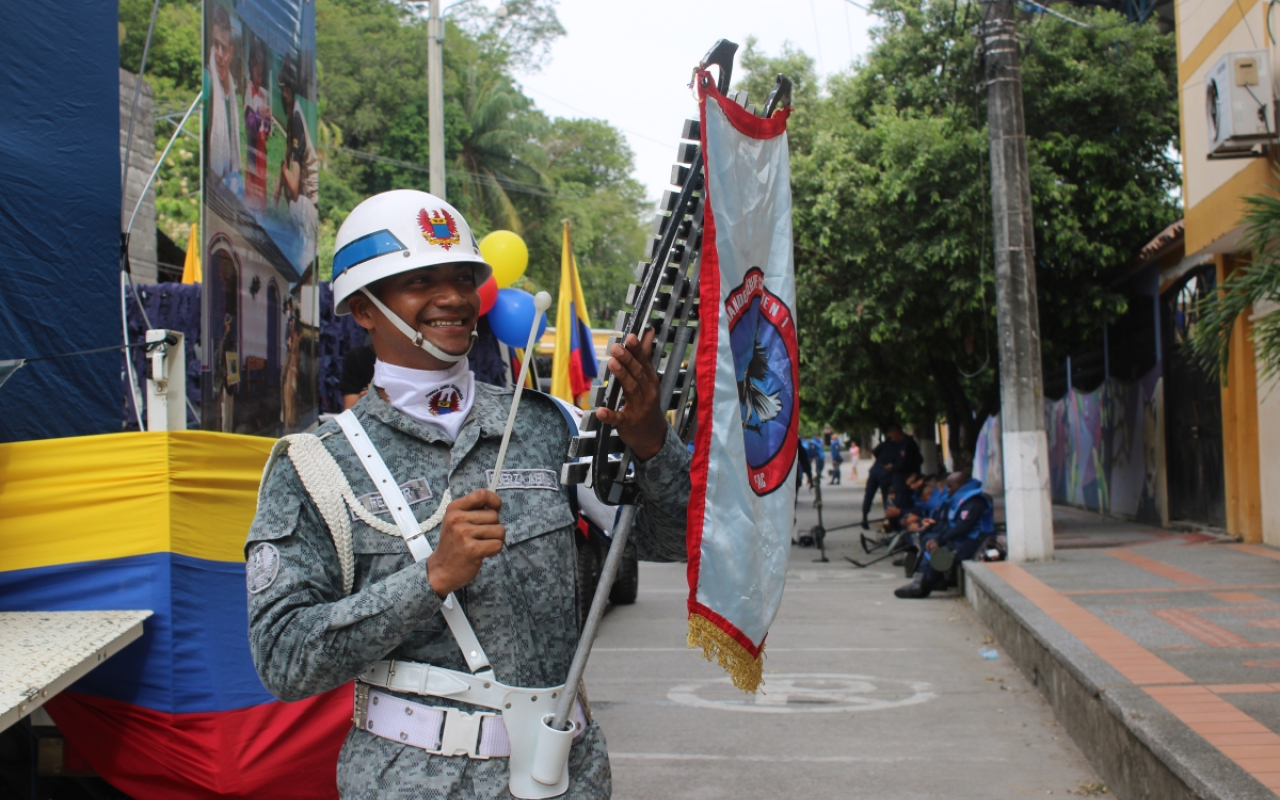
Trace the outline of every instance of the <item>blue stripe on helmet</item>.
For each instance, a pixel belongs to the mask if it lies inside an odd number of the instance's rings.
[[[332,277],[335,278],[344,271],[349,268],[386,254],[401,251],[407,251],[407,247],[388,230],[384,229],[358,238],[350,242],[334,255]]]

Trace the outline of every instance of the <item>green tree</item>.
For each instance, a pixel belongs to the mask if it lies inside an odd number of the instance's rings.
[[[559,281],[561,219],[571,219],[576,256],[594,320],[607,325],[621,304],[632,269],[644,246],[644,190],[630,176],[635,162],[621,132],[598,120],[547,119],[518,87],[512,70],[536,68],[545,59],[551,42],[564,33],[550,0],[512,0],[501,17],[478,4],[462,6],[449,18],[443,55],[447,194],[466,214],[480,236],[496,227],[517,230],[529,243],[531,260],[525,286],[556,291]],[[317,0],[317,49],[320,123],[314,137],[320,169],[320,256],[322,277],[330,272],[335,233],[350,209],[370,194],[395,188],[426,188],[428,159],[426,24],[415,7],[387,0]],[[201,6],[199,0],[163,0],[148,57],[147,78],[155,89],[157,156],[202,83]],[[190,122],[161,171],[156,184],[160,228],[181,245],[199,213],[198,115]],[[151,0],[121,0],[121,66],[137,71],[151,9]]]
[[[792,117],[798,308],[806,411],[842,427],[861,431],[894,420],[929,423],[944,414],[950,423],[952,450],[964,461],[971,457],[981,422],[999,406],[991,245],[986,117],[973,7],[930,0],[915,8],[877,6],[888,18],[865,61],[827,83],[828,95]],[[1173,192],[1180,180],[1175,159],[1178,125],[1174,40],[1151,24],[1134,26],[1109,11],[1071,11],[1094,27],[1086,29],[1051,17],[1024,22],[1024,87],[1035,228],[1042,349],[1046,363],[1057,363],[1123,310],[1124,301],[1107,286],[1149,237],[1180,214]]]
[[[167,0],[160,5],[148,54],[145,78],[153,90],[155,157],[159,158],[166,144],[175,133],[177,124],[201,88],[201,3],[197,0]],[[200,204],[199,147],[199,117],[197,113],[188,122],[158,174],[155,185],[158,229],[180,246],[185,247],[190,225],[198,220]],[[151,0],[120,0],[119,11],[121,30],[120,67],[135,73],[139,70],[153,4]]]
[[[547,126],[539,145],[546,151],[546,173],[555,195],[547,200],[546,223],[526,228],[532,254],[547,253],[530,262],[530,279],[554,292],[559,288],[562,219],[570,219],[572,243],[592,321],[596,327],[612,326],[616,312],[622,308],[627,285],[633,280],[633,270],[645,246],[646,226],[641,217],[649,208],[642,185],[631,177],[635,159],[621,132],[601,120],[577,119],[555,119]]]

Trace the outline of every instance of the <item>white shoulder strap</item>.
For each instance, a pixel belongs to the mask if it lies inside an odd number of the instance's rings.
[[[350,409],[336,418],[358,458],[382,496],[416,562],[422,562],[433,552],[423,529],[414,516],[408,502],[356,416]],[[474,673],[491,668],[488,659],[468,619],[451,593],[444,601],[441,612],[460,647],[469,669]],[[447,492],[442,498],[436,515],[442,516],[449,498]]]

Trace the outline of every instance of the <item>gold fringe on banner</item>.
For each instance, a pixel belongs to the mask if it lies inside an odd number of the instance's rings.
[[[691,614],[689,618],[689,630],[687,642],[689,648],[701,648],[706,659],[716,661],[729,675],[734,685],[744,692],[756,693],[763,682],[762,667],[764,652],[762,648],[758,658],[754,657],[740,644],[719,627],[701,615]]]

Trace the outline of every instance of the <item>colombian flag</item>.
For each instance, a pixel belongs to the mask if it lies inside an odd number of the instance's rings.
[[[113,786],[137,800],[263,798],[278,800],[337,798],[336,760],[351,724],[352,690],[349,684],[296,703],[282,703],[271,696],[258,680],[249,652],[243,544],[255,511],[258,482],[273,439],[202,431],[124,433],[0,444],[0,611],[38,611],[135,609],[152,611],[141,636],[45,705],[70,746]]]
[[[595,357],[591,326],[571,246],[569,220],[565,218],[563,225],[562,265],[556,323],[556,335],[553,359],[551,394],[570,403],[576,403],[578,396],[588,392],[598,373],[598,365]]]

